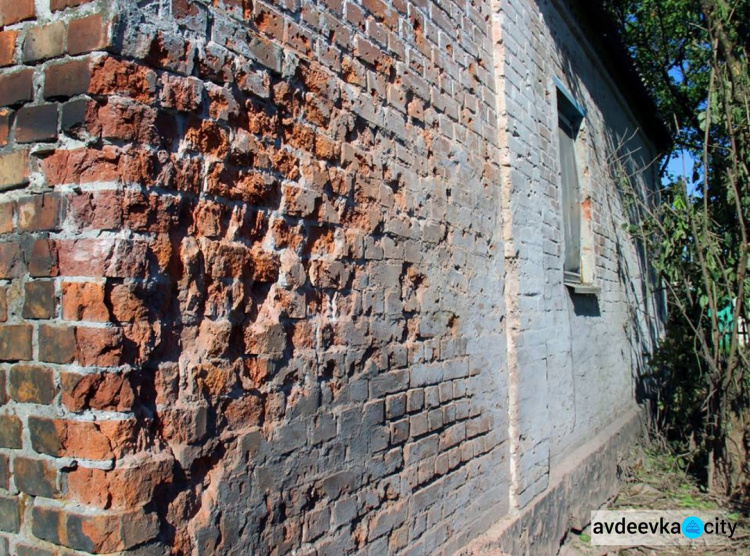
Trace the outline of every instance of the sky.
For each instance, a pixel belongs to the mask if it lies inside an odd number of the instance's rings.
[[[687,150],[678,150],[669,162],[667,166],[667,172],[662,178],[662,184],[665,185],[671,181],[670,176],[675,177],[683,176],[688,184],[688,193],[700,197],[702,196],[702,191],[699,185],[694,184],[692,179],[693,169],[695,159]]]

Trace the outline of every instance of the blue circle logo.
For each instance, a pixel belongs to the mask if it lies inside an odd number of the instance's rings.
[[[701,519],[692,516],[686,518],[682,523],[681,529],[684,536],[690,539],[695,539],[699,537],[703,534],[704,530],[704,525]]]

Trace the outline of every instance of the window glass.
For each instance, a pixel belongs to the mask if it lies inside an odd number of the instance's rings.
[[[560,113],[558,129],[562,192],[565,259],[564,269],[566,273],[580,278],[581,270],[581,238],[580,207],[581,201],[577,167],[575,157],[575,132],[565,117]]]
[[[558,86],[557,92],[558,118],[559,164],[562,194],[562,210],[564,239],[564,260],[565,282],[582,283],[581,253],[581,192],[576,154],[576,141],[583,118],[582,110],[571,99],[570,95]]]

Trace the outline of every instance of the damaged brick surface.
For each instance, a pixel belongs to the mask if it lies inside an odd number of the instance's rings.
[[[452,554],[516,505],[511,469],[514,431],[508,370],[506,266],[518,264],[508,250],[502,198],[507,169],[506,111],[495,80],[501,68],[496,15],[492,3],[362,0],[206,1],[0,0],[0,413],[0,553],[21,554]]]

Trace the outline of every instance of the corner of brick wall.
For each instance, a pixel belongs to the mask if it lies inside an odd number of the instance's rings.
[[[153,152],[155,110],[148,105],[155,101],[156,85],[153,71],[127,74],[127,64],[117,54],[118,14],[111,11],[116,3],[84,0],[1,0],[0,9],[0,261],[0,553],[17,555],[107,553],[147,546],[159,535],[160,524],[153,502],[156,491],[172,478],[173,456],[156,441],[153,401],[166,393],[153,382],[155,359],[164,337],[155,306],[143,293],[159,287],[160,277],[154,274],[153,225],[134,216],[133,192],[126,194],[126,182],[138,190],[152,179],[145,166]]]
[[[507,494],[505,433],[496,382],[486,369],[501,345],[501,301],[476,307],[460,265],[492,277],[490,250],[496,250],[494,118],[488,59],[486,14],[416,2],[246,2],[237,0],[150,2],[0,0],[0,550],[16,554],[104,553],[133,550],[182,554],[236,549],[257,553],[343,553],[363,549],[419,554],[466,541],[474,509],[502,508]],[[450,303],[463,295],[470,301],[458,310]],[[467,343],[460,330],[478,330],[482,327]],[[445,34],[456,46],[439,44]]]

